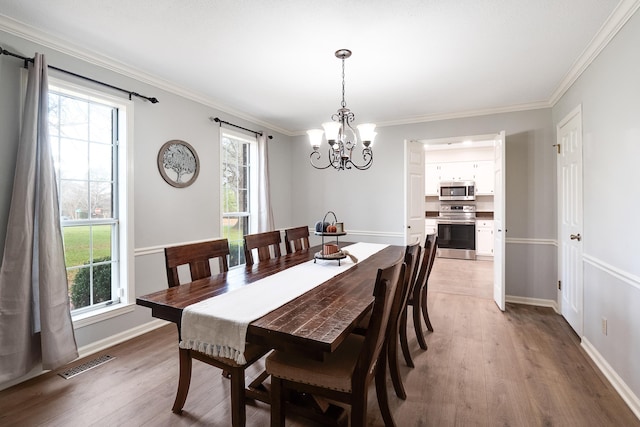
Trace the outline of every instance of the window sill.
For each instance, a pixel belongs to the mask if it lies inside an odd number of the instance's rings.
[[[107,307],[72,317],[74,329],[77,329],[127,313],[135,310],[136,305],[132,303],[125,304],[124,302],[116,305]]]

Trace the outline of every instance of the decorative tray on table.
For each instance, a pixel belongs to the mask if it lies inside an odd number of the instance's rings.
[[[315,235],[322,236],[322,250],[315,253],[314,258],[314,264],[318,259],[325,260],[337,260],[339,266],[341,260],[348,256],[339,248],[339,236],[343,236],[347,234],[343,228],[343,224],[337,222],[337,218],[334,212],[330,211],[325,214],[325,215],[322,221],[321,221],[316,224]],[[331,225],[326,221],[329,214],[333,216],[334,221]],[[335,241],[325,242],[325,237],[335,237]]]

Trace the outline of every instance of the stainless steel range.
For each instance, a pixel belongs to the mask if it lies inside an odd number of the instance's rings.
[[[465,259],[476,260],[476,232],[475,228],[476,220],[476,209],[475,205],[467,204],[441,204],[439,215],[437,221],[438,249],[437,253],[439,257],[448,258]]]

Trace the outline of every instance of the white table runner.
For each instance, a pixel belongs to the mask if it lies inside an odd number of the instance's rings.
[[[250,323],[339,274],[351,268],[355,265],[348,256],[338,266],[336,261],[328,261],[320,260],[316,263],[312,260],[287,269],[250,284],[224,294],[204,300],[186,307],[182,312],[180,348],[193,349],[214,356],[230,358],[241,364],[247,363],[244,357],[247,327]],[[357,243],[344,248],[360,262],[388,246],[387,244]]]

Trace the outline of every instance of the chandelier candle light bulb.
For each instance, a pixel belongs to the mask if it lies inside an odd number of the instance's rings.
[[[376,135],[374,123],[367,123],[356,126],[362,142],[362,152],[363,164],[357,164],[352,159],[352,153],[358,142],[356,132],[352,126],[355,116],[346,106],[345,97],[344,61],[352,55],[351,50],[341,49],[335,52],[335,56],[342,60],[342,98],[341,107],[331,117],[333,121],[322,124],[323,130],[317,129],[307,130],[309,140],[313,150],[310,155],[310,162],[313,167],[319,169],[325,169],[332,167],[337,170],[341,170],[355,168],[359,170],[366,170],[372,165],[373,157],[372,145]],[[321,166],[315,164],[314,160],[319,161],[322,156],[319,150],[322,144],[323,134],[329,146],[328,155],[328,164]]]

